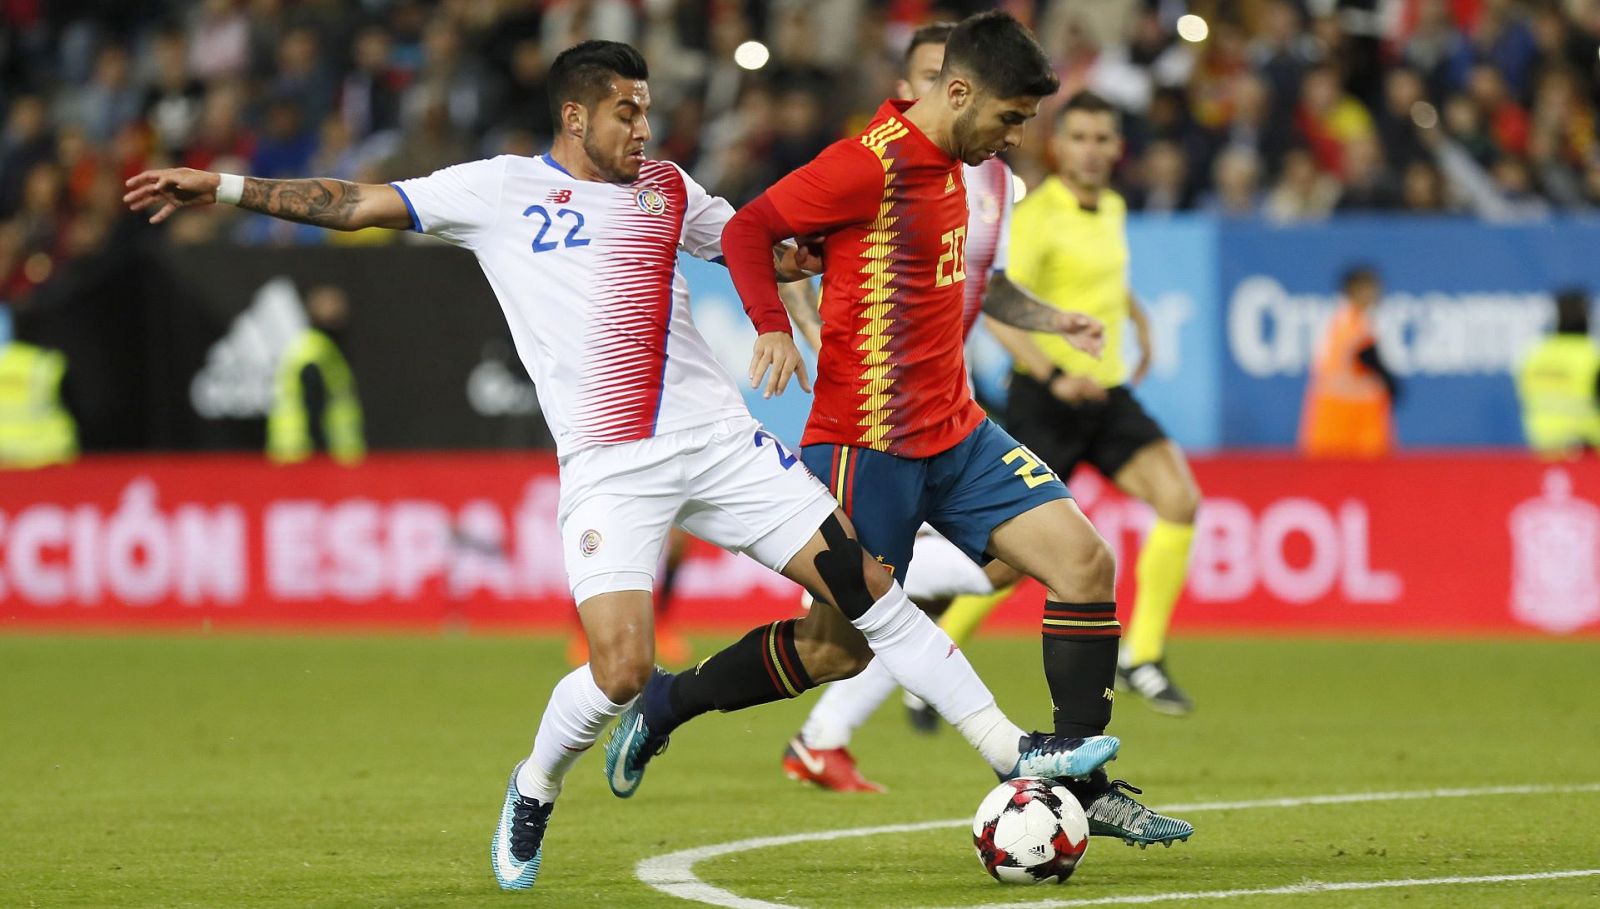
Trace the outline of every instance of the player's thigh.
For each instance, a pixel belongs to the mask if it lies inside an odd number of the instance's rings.
[[[989,549],[1002,561],[1041,582],[1052,600],[1069,603],[1106,602],[1114,599],[1115,563],[1110,549],[1073,500],[1069,498],[1048,502],[1017,515],[995,528],[990,536]]]
[[[558,517],[564,562],[574,601],[581,604],[593,596],[620,591],[650,591],[669,530],[686,497],[681,472],[663,447],[661,452],[632,444],[580,451],[561,467],[561,503]],[[655,458],[639,466],[638,460]]]
[[[928,522],[973,561],[985,563],[994,552],[988,544],[993,531],[1004,523],[1039,506],[1071,497],[1065,485],[1033,451],[1016,440],[998,425],[986,419],[958,446],[932,459],[930,486],[936,491]]]
[[[1151,505],[1162,520],[1180,524],[1193,524],[1200,502],[1200,491],[1187,461],[1178,445],[1169,438],[1145,444],[1112,477],[1113,482],[1124,492]]]
[[[684,465],[692,486],[677,522],[684,530],[726,550],[746,555],[779,572],[811,541],[824,521],[838,508],[833,499],[795,455],[754,420],[728,421],[704,448],[691,454]]]
[[[987,594],[994,589],[984,568],[954,544],[930,527],[925,526],[916,536],[910,567],[906,573],[905,587],[907,595],[920,605],[931,602],[948,600],[964,594]]]

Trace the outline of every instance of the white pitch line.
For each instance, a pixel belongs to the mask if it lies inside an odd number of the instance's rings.
[[[1577,869],[1565,871],[1478,876],[1463,876],[1375,881],[1333,882],[1310,881],[1273,888],[1202,891],[1096,898],[988,904],[960,909],[1075,909],[1079,907],[1122,905],[1141,905],[1172,901],[1206,900],[1269,895],[1293,895],[1447,885],[1510,883],[1600,876],[1600,869]]]
[[[641,860],[634,871],[638,879],[656,890],[685,900],[730,909],[797,909],[796,905],[776,903],[743,896],[702,881],[692,870],[696,864],[721,856],[767,848],[898,833],[911,833],[970,825],[970,819],[951,819],[924,822],[821,831],[747,839],[681,850]],[[1244,801],[1202,802],[1162,806],[1162,810],[1173,812],[1240,810],[1486,796],[1554,794],[1600,792],[1600,783],[1569,785],[1532,785],[1337,794]],[[1173,899],[1199,899],[1198,895],[1158,895],[1106,898],[1112,900],[1137,903]],[[1350,890],[1350,885],[1312,883],[1292,886]],[[1554,873],[1565,876],[1600,874],[1597,869]],[[1317,892],[1321,890],[1242,891],[1238,893],[1282,893]],[[1400,886],[1392,882],[1371,882],[1361,887]],[[1048,903],[1052,906],[1097,905],[1102,903]],[[1003,904],[1008,909],[1031,904]],[[1217,891],[1222,895],[1233,895],[1233,891]],[[1455,879],[1435,879],[1443,884]]]

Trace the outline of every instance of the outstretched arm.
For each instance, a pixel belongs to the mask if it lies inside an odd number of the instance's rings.
[[[229,177],[242,182],[224,186],[224,175],[186,168],[170,168],[143,172],[127,181],[124,202],[135,212],[156,208],[150,223],[160,223],[182,208],[200,206],[220,201],[289,221],[346,231],[375,227],[404,230],[412,226],[411,216],[399,192],[386,184],[362,184],[327,178],[288,179],[283,180],[248,177]]]
[[[1100,356],[1104,343],[1104,326],[1097,319],[1081,313],[1059,310],[1040,300],[1012,281],[1001,271],[993,275],[985,293],[983,311],[992,319],[1001,323],[1030,331],[1058,333],[1077,349],[1096,357]]]

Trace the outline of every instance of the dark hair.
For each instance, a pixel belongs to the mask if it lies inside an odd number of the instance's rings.
[[[935,44],[942,46],[946,44],[955,28],[955,24],[948,22],[938,22],[922,26],[913,33],[904,55],[904,63],[908,66],[916,50],[921,46]]]
[[[1045,97],[1054,94],[1061,85],[1041,47],[1024,26],[1008,13],[996,10],[969,17],[955,26],[947,40],[941,78],[947,77],[955,70],[972,76],[980,89],[995,97],[1010,98],[1021,96]]]
[[[1586,292],[1578,288],[1566,288],[1555,295],[1557,315],[1556,333],[1564,334],[1589,334],[1589,300]]]
[[[1120,118],[1119,111],[1103,97],[1089,90],[1080,90],[1072,95],[1057,113],[1055,119],[1055,125],[1058,130],[1062,127],[1069,115],[1074,112],[1094,114],[1108,114],[1112,116],[1114,128],[1120,133]]]
[[[1078,111],[1092,113],[1109,113],[1115,115],[1117,112],[1115,107],[1107,100],[1101,96],[1089,90],[1080,90],[1072,95],[1063,107],[1063,112]]]
[[[575,101],[590,109],[610,91],[612,79],[618,76],[629,79],[648,79],[648,69],[645,59],[637,49],[625,43],[601,40],[589,40],[570,47],[560,53],[551,65],[548,78],[550,103],[553,118],[559,127],[562,105],[568,101]]]
[[[1365,283],[1376,284],[1380,283],[1380,279],[1376,270],[1371,265],[1361,264],[1350,267],[1343,273],[1340,284],[1341,292],[1349,293],[1356,285]]]

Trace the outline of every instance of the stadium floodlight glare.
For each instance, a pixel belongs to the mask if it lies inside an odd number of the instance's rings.
[[[1409,112],[1414,125],[1422,129],[1432,129],[1438,124],[1439,120],[1438,112],[1434,105],[1426,101],[1418,100],[1412,105]]]
[[[758,41],[751,40],[741,43],[734,52],[734,61],[741,68],[752,71],[760,69],[766,65],[770,58],[769,50],[764,44]]]
[[[1203,42],[1209,34],[1209,27],[1207,23],[1201,16],[1193,14],[1185,14],[1178,19],[1176,25],[1177,33],[1183,40],[1193,43]]]

